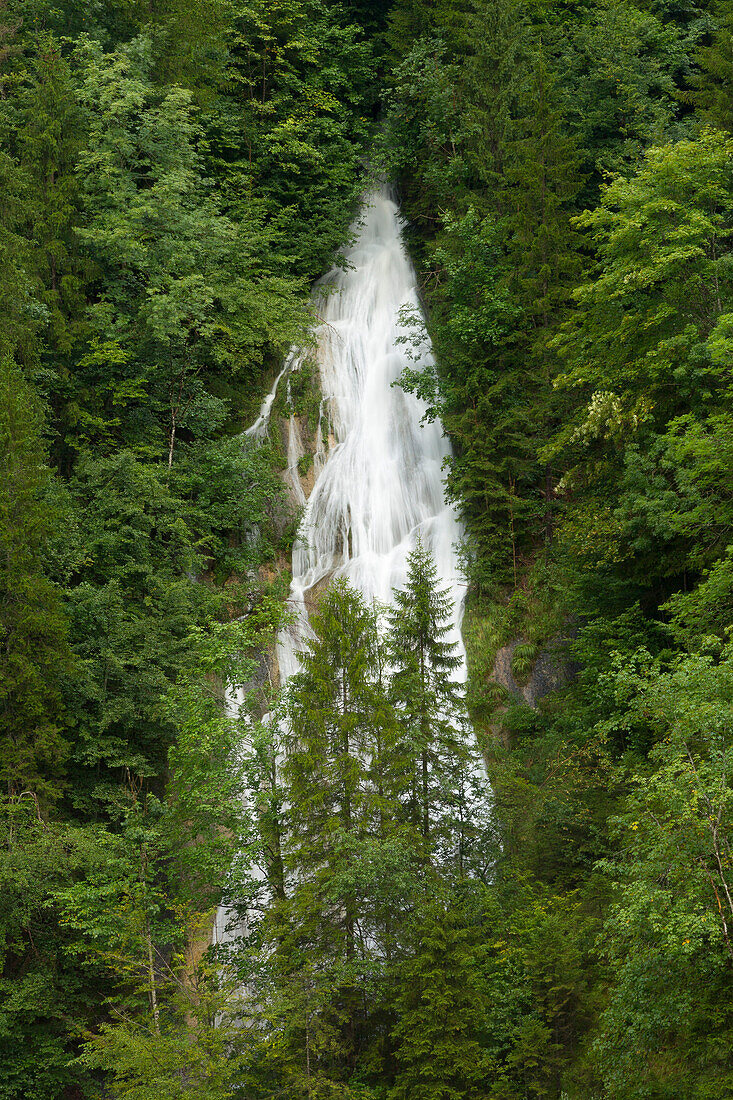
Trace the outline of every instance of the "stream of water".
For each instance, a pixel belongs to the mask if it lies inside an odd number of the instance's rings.
[[[305,508],[299,535],[294,547],[290,603],[298,615],[293,629],[281,635],[278,654],[282,681],[298,670],[297,653],[308,591],[330,577],[344,577],[371,602],[390,603],[393,588],[405,585],[407,557],[419,536],[435,558],[442,587],[449,589],[454,603],[454,639],[463,652],[459,628],[463,597],[455,548],[461,532],[454,509],[445,501],[443,463],[450,449],[439,422],[423,424],[424,404],[394,384],[406,366],[415,366],[400,338],[406,333],[400,321],[401,310],[419,311],[415,274],[402,241],[400,212],[385,186],[365,200],[353,245],[345,252],[346,268],[336,268],[321,281],[320,325],[317,334],[323,400],[322,411],[330,443]],[[431,352],[427,342],[417,350],[418,361],[427,364]]]

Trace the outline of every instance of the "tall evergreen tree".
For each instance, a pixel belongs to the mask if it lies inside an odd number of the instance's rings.
[[[572,289],[580,274],[579,235],[571,225],[572,204],[581,186],[577,141],[568,133],[559,102],[558,81],[550,65],[542,42],[534,50],[532,74],[521,96],[521,116],[508,147],[504,183],[507,208],[508,252],[512,270],[510,286],[513,298],[522,304],[527,327],[515,342],[510,369],[521,376],[528,409],[524,427],[527,436],[526,451],[533,454],[561,419],[561,410],[552,382],[560,370],[550,342],[568,308]],[[553,525],[553,474],[549,465],[543,469],[534,464],[532,485],[520,485],[520,494],[544,501],[540,508],[525,507],[531,516],[530,533],[536,541],[542,532],[546,542],[551,542]]]
[[[487,1080],[497,1065],[482,1041],[487,989],[482,966],[482,928],[468,920],[455,903],[435,901],[428,904],[415,922],[413,952],[397,968],[396,1022],[391,1035],[396,1042],[395,1058],[396,1068],[395,1081],[388,1095],[391,1100],[480,1100],[487,1095]]]
[[[529,71],[532,30],[526,11],[518,0],[500,0],[490,4],[475,1],[459,23],[458,51],[461,61],[457,74],[458,85],[463,89],[467,105],[465,122],[467,157],[472,169],[473,178],[489,191],[487,197],[490,207],[501,209],[503,172],[508,145],[512,138],[519,111],[520,99]]]
[[[288,742],[283,770],[289,808],[290,832],[287,844],[286,869],[292,883],[289,908],[294,958],[312,972],[316,1002],[323,996],[323,981],[329,985],[328,1015],[341,1037],[339,1062],[353,1066],[358,1046],[364,1041],[363,1026],[364,1001],[359,989],[375,962],[380,933],[376,920],[380,907],[375,899],[375,884],[369,870],[370,859],[382,863],[380,842],[385,810],[374,776],[379,751],[390,720],[379,682],[379,669],[375,658],[379,645],[376,618],[358,593],[339,580],[325,594],[311,620],[312,636],[300,658],[303,669],[291,680],[288,690]]]
[[[519,299],[526,302],[533,329],[545,334],[557,317],[558,307],[566,304],[578,271],[577,249],[580,237],[570,224],[571,205],[580,188],[579,157],[576,139],[569,134],[559,102],[558,82],[543,44],[539,43],[534,53],[531,76],[520,98],[521,115],[509,146],[504,182],[508,213],[507,225],[513,237],[510,247]]]
[[[29,196],[32,206],[29,213],[30,233],[36,252],[36,267],[44,285],[52,348],[62,360],[69,352],[75,329],[79,327],[85,304],[83,293],[83,262],[73,230],[78,221],[79,178],[76,171],[78,158],[84,144],[84,118],[78,102],[70,66],[62,55],[60,46],[51,36],[39,40],[37,52],[30,60],[27,84],[17,96],[17,155],[29,182]]]
[[[45,804],[60,797],[68,743],[62,731],[62,684],[72,662],[67,642],[68,627],[58,589],[44,569],[44,560],[61,513],[55,503],[43,438],[44,418],[41,403],[15,364],[6,358],[0,361],[0,451],[2,466],[0,489],[0,780],[7,795],[33,791]]]
[[[684,97],[693,103],[702,124],[733,133],[733,4],[728,0],[719,0],[713,5],[712,12],[716,25],[709,42],[698,49],[695,55],[698,69],[690,78],[691,91]]]
[[[394,591],[394,607],[388,611],[390,659],[393,668],[391,691],[400,724],[401,801],[416,836],[420,837],[422,857],[428,860],[440,854],[457,839],[451,835],[460,796],[461,766],[468,758],[465,736],[462,689],[455,676],[461,662],[450,634],[453,628],[451,599],[447,591],[438,588],[436,563],[420,539],[408,558],[407,587]]]
[[[42,301],[42,287],[38,278],[33,249],[26,235],[31,205],[27,178],[13,157],[0,150],[0,184],[3,200],[0,210],[0,355],[9,356],[21,363],[32,364],[37,362],[39,346],[39,334],[46,316]]]

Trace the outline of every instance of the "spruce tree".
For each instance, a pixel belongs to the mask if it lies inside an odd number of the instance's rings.
[[[433,259],[443,273],[443,284],[436,296],[430,322],[438,367],[404,374],[399,382],[432,404],[428,416],[439,416],[453,443],[446,482],[447,491],[460,510],[470,538],[472,554],[471,582],[479,589],[492,590],[498,580],[516,579],[520,537],[522,533],[528,493],[536,466],[525,367],[515,348],[525,329],[524,311],[509,290],[513,276],[506,252],[507,220],[481,214],[472,206],[463,217],[446,216],[446,225]]]
[[[467,157],[475,178],[489,190],[488,201],[492,207],[501,206],[501,185],[507,148],[519,110],[519,99],[528,68],[531,28],[520,0],[499,0],[492,4],[474,3],[470,13],[459,18],[458,51],[461,62],[457,75],[457,82],[467,101],[465,127]]]
[[[43,439],[44,415],[40,401],[15,364],[7,359],[0,361],[0,452],[1,458],[0,497],[0,783],[9,796],[32,790],[45,804],[58,798],[63,788],[63,767],[69,748],[61,730],[63,680],[71,665],[66,621],[58,589],[47,574],[44,560],[56,524],[62,519],[54,504]]]
[[[699,68],[690,79],[692,89],[684,98],[693,103],[703,124],[733,133],[733,3],[729,0],[721,0],[713,6],[713,15],[717,24],[708,44],[699,48],[695,56]]]
[[[313,999],[324,1007],[319,1026],[341,1034],[335,1063],[352,1064],[358,1043],[361,996],[357,988],[374,962],[379,933],[376,926],[374,888],[368,865],[378,851],[382,807],[374,777],[378,748],[384,737],[388,714],[379,683],[377,619],[358,593],[339,580],[325,594],[311,620],[312,636],[300,658],[302,669],[290,682],[287,705],[287,746],[283,770],[291,830],[286,847],[286,868],[290,883],[291,961],[312,972]]]
[[[408,558],[408,575],[406,588],[394,590],[394,607],[388,612],[390,658],[393,668],[391,691],[401,730],[399,796],[425,859],[429,860],[449,837],[449,822],[458,797],[458,774],[467,754],[463,730],[463,693],[455,675],[462,662],[456,651],[456,643],[450,639],[452,606],[449,594],[437,586],[437,566],[423,543],[419,540]]]
[[[37,53],[30,61],[29,84],[18,98],[17,155],[29,184],[31,238],[35,251],[35,266],[45,289],[44,300],[48,313],[50,339],[57,358],[63,360],[78,333],[84,308],[84,267],[74,229],[78,224],[78,191],[77,159],[84,143],[84,119],[79,106],[69,64],[62,56],[59,44],[50,36],[40,41]]]
[[[44,311],[40,301],[42,288],[35,272],[33,249],[24,231],[31,216],[27,178],[12,157],[0,150],[0,190],[2,197],[0,208],[0,356],[9,356],[19,362],[30,364],[37,362],[39,341],[38,337],[44,318]]]
[[[544,501],[540,508],[525,507],[535,541],[541,531],[547,543],[552,541],[554,482],[551,466],[539,467],[534,460],[537,448],[562,419],[563,408],[552,383],[559,371],[551,342],[566,311],[580,271],[579,235],[571,226],[572,204],[580,189],[579,156],[576,138],[569,136],[560,106],[558,82],[540,41],[534,53],[532,74],[521,96],[521,118],[517,123],[514,137],[508,147],[504,191],[507,208],[508,252],[511,265],[510,286],[513,299],[522,305],[526,321],[523,334],[514,340],[511,373],[522,380],[526,413],[522,427],[526,453],[532,455],[531,483],[520,484],[519,491],[528,504],[539,497]]]
[[[505,193],[508,210],[508,226],[512,235],[510,252],[513,262],[518,297],[526,302],[534,329],[545,331],[552,325],[559,307],[566,304],[577,275],[579,235],[571,226],[572,203],[579,191],[581,183],[577,140],[568,132],[559,101],[558,80],[548,60],[545,48],[539,43],[533,58],[532,74],[521,97],[521,112],[509,150],[505,178]]]
[[[394,1001],[398,1019],[392,1031],[397,1069],[394,1084],[388,1094],[389,1100],[479,1100],[488,1095],[487,1079],[496,1063],[481,1042],[486,993],[481,964],[481,928],[466,921],[457,905],[432,902],[416,923],[413,951],[397,968],[398,993]]]

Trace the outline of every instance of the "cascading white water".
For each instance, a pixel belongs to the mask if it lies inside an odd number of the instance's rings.
[[[399,315],[404,308],[419,311],[415,274],[402,242],[400,215],[387,187],[382,187],[366,200],[344,268],[335,268],[321,283],[324,296],[317,338],[322,387],[332,442],[307,503],[293,558],[293,577],[290,600],[296,615],[295,627],[281,636],[278,652],[282,682],[297,670],[298,635],[303,629],[307,591],[328,577],[344,577],[371,602],[390,603],[393,588],[403,586],[407,576],[406,558],[419,536],[435,558],[441,585],[449,590],[454,604],[454,639],[463,653],[459,625],[463,602],[456,552],[460,529],[454,509],[445,501],[442,466],[450,448],[439,423],[423,424],[425,405],[393,384],[406,366],[416,366],[399,340],[404,334]],[[417,352],[424,366],[430,358],[428,341]]]
[[[462,531],[453,507],[444,500],[443,463],[451,450],[438,422],[422,423],[426,405],[394,384],[406,366],[416,366],[402,342],[401,310],[419,311],[415,274],[402,242],[399,210],[384,186],[366,199],[345,268],[334,268],[320,283],[322,322],[316,332],[323,395],[315,461],[316,481],[307,503],[297,476],[297,463],[303,453],[297,423],[290,415],[287,477],[296,500],[306,506],[293,553],[293,577],[289,600],[294,613],[292,626],[281,632],[277,647],[281,684],[300,668],[297,656],[307,629],[306,594],[321,581],[344,576],[370,603],[389,604],[394,589],[405,586],[408,556],[419,536],[436,561],[441,587],[448,590],[453,600],[453,641],[465,657],[459,628],[464,599],[455,547]],[[258,418],[246,434],[264,439],[277,386],[285,371],[298,368],[299,356],[293,352],[263,404]],[[234,913],[223,907],[218,912],[214,932],[215,943],[225,943],[245,930]],[[431,360],[428,339],[416,354],[424,367]],[[323,446],[323,423],[328,425],[328,447]],[[465,678],[464,661],[455,676]],[[261,877],[262,869],[253,868],[254,877]]]
[[[257,418],[243,434],[247,437],[253,438],[256,442],[262,442],[267,436],[273,404],[277,395],[279,384],[284,375],[290,371],[297,356],[293,350],[287,358],[272,387],[262,402]]]

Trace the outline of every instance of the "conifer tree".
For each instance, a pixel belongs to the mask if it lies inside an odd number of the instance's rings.
[[[153,18],[158,26],[157,43],[158,74],[164,84],[178,84],[192,90],[198,102],[209,103],[224,84],[226,66],[228,61],[227,36],[231,35],[234,12],[227,0],[204,0],[192,5],[189,0],[158,0],[154,6]]]
[[[67,640],[67,625],[58,590],[44,570],[44,556],[60,514],[54,505],[43,439],[43,410],[37,396],[12,361],[0,360],[0,448],[2,475],[0,479],[0,709],[0,782],[9,796],[30,789],[46,803],[60,797],[68,745],[61,731],[63,677],[72,665]]]
[[[690,79],[692,90],[685,98],[694,104],[703,124],[733,133],[733,4],[728,0],[719,0],[713,7],[713,16],[716,20],[717,26],[709,43],[699,48],[695,56],[699,69]]]
[[[512,270],[511,278],[512,297],[522,304],[526,320],[524,339],[519,338],[511,370],[522,375],[525,400],[531,393],[531,406],[523,429],[528,434],[527,451],[533,453],[561,419],[557,396],[551,385],[559,369],[550,342],[565,312],[580,269],[578,234],[571,225],[572,204],[580,188],[578,141],[568,135],[559,103],[558,83],[541,41],[534,52],[532,73],[521,98],[521,119],[516,126],[516,135],[508,147],[504,183],[507,208],[508,249]],[[547,543],[552,539],[553,479],[551,467],[540,469],[533,463],[534,484],[520,487],[528,497],[541,496],[545,502],[536,519]]]
[[[577,195],[581,184],[577,140],[568,133],[559,102],[558,82],[547,57],[544,45],[540,42],[534,55],[531,77],[521,97],[521,117],[511,143],[505,177],[509,227],[513,238],[513,258],[519,297],[526,301],[534,328],[546,331],[553,322],[558,305],[566,303],[578,270],[577,251],[580,236],[570,225],[570,205]]]
[[[458,71],[458,82],[468,100],[464,126],[467,136],[468,157],[476,178],[490,188],[489,201],[493,207],[501,204],[501,185],[507,148],[519,110],[519,100],[528,70],[531,30],[525,11],[517,0],[500,0],[492,4],[475,3],[471,12],[460,20],[459,54],[462,62]]]
[[[300,658],[303,669],[291,680],[288,693],[288,743],[283,770],[289,808],[290,830],[285,864],[292,885],[290,908],[292,957],[313,968],[313,979],[321,986],[313,997],[322,1002],[324,981],[331,989],[326,1001],[331,1022],[339,1021],[342,1061],[351,1062],[356,1049],[360,996],[356,989],[374,956],[376,944],[374,885],[370,878],[366,853],[379,848],[380,806],[378,789],[372,779],[377,752],[387,724],[384,697],[380,691],[375,654],[379,646],[375,615],[345,581],[337,581],[325,594],[311,619],[312,637]]]
[[[497,581],[511,578],[517,579],[518,546],[526,509],[525,486],[532,486],[536,466],[531,428],[525,365],[516,355],[517,334],[525,331],[524,311],[509,291],[513,274],[507,258],[505,219],[481,214],[472,206],[462,218],[447,214],[439,246],[435,248],[434,259],[444,276],[431,318],[437,367],[403,372],[400,383],[429,403],[428,417],[439,416],[454,445],[448,462],[447,491],[460,509],[471,540],[471,582],[480,590],[491,590]]]
[[[438,902],[431,903],[416,924],[414,951],[398,967],[397,1022],[391,1034],[396,1044],[395,1060],[397,1065],[395,1082],[388,1095],[390,1100],[479,1100],[488,1095],[487,1078],[494,1067],[492,1057],[481,1042],[486,991],[481,972],[481,930],[465,921],[457,907]]]
[[[18,158],[29,182],[31,236],[35,250],[35,266],[45,288],[44,300],[48,310],[51,341],[62,357],[68,352],[85,306],[83,295],[83,264],[74,234],[74,225],[77,219],[79,182],[76,170],[78,157],[84,143],[84,120],[78,103],[69,64],[62,56],[59,44],[49,36],[40,41],[37,53],[30,61],[29,84],[18,97]]]
[[[8,355],[21,363],[36,363],[38,353],[38,334],[44,319],[44,310],[40,301],[42,289],[35,271],[33,249],[25,234],[29,213],[28,180],[15,160],[0,150],[0,188],[3,200],[0,206],[0,356]]]
[[[391,683],[391,693],[397,710],[401,737],[401,800],[425,858],[429,859],[448,840],[450,811],[458,796],[458,774],[467,754],[462,732],[463,716],[462,691],[454,676],[461,663],[456,651],[456,643],[450,639],[452,606],[449,594],[437,587],[437,570],[434,559],[419,539],[408,559],[408,575],[406,588],[394,591],[394,607],[388,612],[390,657],[394,670]]]

